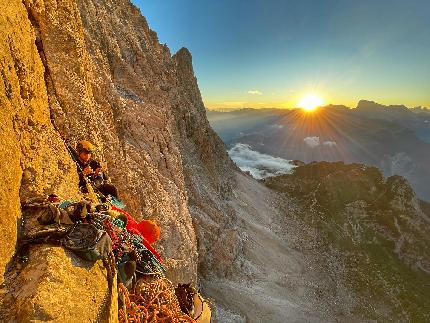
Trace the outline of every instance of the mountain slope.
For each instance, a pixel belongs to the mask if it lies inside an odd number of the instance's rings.
[[[355,164],[331,163],[321,162],[298,167],[293,174],[265,180],[266,185],[282,193],[299,201],[305,207],[300,219],[316,230],[324,269],[348,296],[349,308],[345,318],[352,314],[358,316],[362,320],[384,320],[426,322],[430,317],[429,288],[428,284],[430,277],[430,253],[428,247],[430,240],[430,217],[425,212],[424,202],[420,202],[406,180],[396,175],[385,179],[376,168]]]

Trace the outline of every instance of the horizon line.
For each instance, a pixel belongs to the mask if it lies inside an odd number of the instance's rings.
[[[267,109],[288,110],[303,109],[300,107],[282,106],[278,105],[270,106],[256,106],[252,104],[246,105],[237,106],[225,104],[223,104],[216,106],[211,106],[204,102],[203,102],[206,110],[233,110],[252,109],[256,110]],[[418,105],[419,106],[410,107],[404,104],[393,104],[385,105],[372,100],[367,100],[363,99],[358,101],[355,107],[343,104],[335,104],[331,103],[319,106],[319,108],[324,108],[333,106],[336,107],[344,107],[350,109],[354,109],[358,108],[359,101],[364,101],[369,102],[388,108],[400,107],[404,107],[409,110],[416,109],[420,109],[430,111],[430,106]],[[246,104],[246,102],[237,102],[240,103]]]
[[[285,103],[269,105],[255,104],[250,103],[247,105],[248,102],[233,102],[212,103],[203,101],[204,106],[206,110],[210,110],[225,109],[229,110],[252,109],[256,110],[267,109],[289,110],[300,109],[302,108],[295,106],[286,106]],[[370,100],[362,99],[357,102],[355,106],[352,106],[344,104],[340,104],[330,103],[319,106],[321,108],[332,106],[340,106],[345,107],[349,109],[353,109],[357,108],[359,103],[363,101],[369,102],[389,108],[396,107],[404,107],[410,110],[413,109],[417,109],[430,110],[430,104],[413,106],[408,106],[404,104],[383,104],[376,101]],[[239,103],[241,105],[236,107],[235,104]]]

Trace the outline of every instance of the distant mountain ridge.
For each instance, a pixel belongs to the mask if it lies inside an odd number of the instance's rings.
[[[374,119],[379,119],[398,123],[404,126],[412,128],[422,127],[422,113],[429,113],[429,115],[424,117],[424,121],[430,118],[430,110],[423,108],[414,108],[410,109],[403,105],[391,105],[387,106],[371,101],[364,100],[360,100],[357,106],[354,110],[355,113],[363,114],[363,116]]]
[[[409,109],[403,105],[385,106],[371,101],[361,100],[355,109],[340,105],[330,105],[319,109],[311,114],[300,110],[242,110],[225,113],[208,112],[208,120],[229,148],[239,143],[248,145],[258,152],[286,159],[301,160],[307,163],[314,161],[343,161],[347,163],[359,162],[381,168],[385,176],[400,175],[408,179],[420,198],[430,201],[430,131],[430,114],[428,109],[422,108]]]

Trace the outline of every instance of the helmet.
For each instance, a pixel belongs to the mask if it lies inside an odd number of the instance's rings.
[[[84,140],[82,140],[77,144],[76,149],[78,153],[84,152],[91,153],[94,151],[94,146],[91,142]]]

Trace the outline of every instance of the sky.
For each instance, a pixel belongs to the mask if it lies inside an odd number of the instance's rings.
[[[325,104],[343,104],[355,108],[359,99],[368,99],[384,104],[403,104],[410,107],[419,106],[430,106],[430,0],[354,0],[194,0],[132,0],[141,10],[153,30],[157,32],[160,42],[167,44],[173,54],[182,47],[188,48],[193,56],[193,66],[206,108],[233,108],[242,107],[265,108],[294,108],[305,94],[312,93],[321,97]]]

